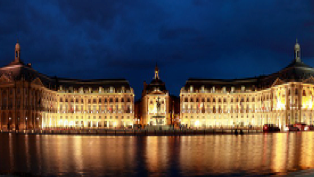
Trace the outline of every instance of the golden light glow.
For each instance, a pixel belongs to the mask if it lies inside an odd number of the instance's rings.
[[[199,127],[200,125],[200,124],[199,120],[196,120],[195,123],[195,127]]]
[[[285,90],[278,90],[276,91],[277,101],[276,110],[284,110],[285,108],[286,103],[285,94]]]
[[[304,96],[302,96],[302,108],[307,109],[313,109],[313,95],[309,95],[311,94]],[[312,87],[311,90],[310,88],[311,92],[313,91]]]

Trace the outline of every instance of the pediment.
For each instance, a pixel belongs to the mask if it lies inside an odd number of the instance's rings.
[[[155,91],[152,91],[148,94],[166,94],[162,91],[158,90],[153,90]]]
[[[281,85],[285,83],[285,82],[278,78],[277,78],[272,85],[272,87],[279,85]]]
[[[44,86],[41,80],[37,77],[37,78],[32,81],[32,84],[42,86]]]
[[[305,83],[314,84],[314,77],[312,75],[311,77],[303,81]]]
[[[11,82],[12,80],[4,74],[2,74],[0,78],[0,83],[5,82]]]

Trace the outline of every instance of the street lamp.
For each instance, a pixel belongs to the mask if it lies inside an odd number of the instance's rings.
[[[27,120],[28,118],[26,116],[26,125],[25,126],[27,131]]]
[[[39,122],[39,118],[37,116],[37,124],[40,128]]]
[[[19,130],[19,120],[20,118],[18,116],[17,120],[16,129]]]
[[[9,131],[10,129],[10,125],[11,117],[9,117],[8,126]]]

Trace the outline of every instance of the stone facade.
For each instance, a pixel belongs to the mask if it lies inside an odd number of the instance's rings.
[[[146,84],[146,82],[144,82],[144,88],[142,93],[142,97],[140,101],[140,105],[142,124],[145,125],[168,125],[172,124],[172,115],[171,113],[172,109],[171,98],[168,90],[166,90],[165,84],[159,77],[159,70],[156,64],[155,72],[155,76],[153,80],[152,80],[150,84]]]
[[[230,80],[196,79],[189,79],[186,84],[181,90],[180,94],[181,124],[188,127],[213,127],[256,126],[260,127],[264,124],[275,124],[282,128],[288,124],[300,123],[313,124],[314,78],[314,69],[308,66],[301,61],[300,52],[300,46],[297,42],[294,49],[295,53],[295,57],[292,63],[285,68],[276,73],[269,75],[246,79]]]
[[[156,64],[154,79],[148,84],[144,83],[144,87],[141,99],[134,105],[134,92],[126,79],[119,79],[87,80],[67,79],[47,76],[38,72],[32,68],[31,64],[24,64],[20,58],[20,46],[18,42],[15,47],[15,60],[8,65],[0,68],[0,129],[5,130],[55,128],[67,128],[71,127],[82,128],[98,128],[131,127],[135,124],[150,125],[170,125],[179,124],[189,127],[238,127],[251,126],[260,127],[264,124],[275,124],[282,128],[288,124],[300,123],[313,124],[314,94],[314,69],[303,63],[300,55],[301,49],[299,43],[295,44],[293,61],[288,66],[277,72],[270,75],[244,79],[229,80],[217,79],[189,79],[181,90],[179,99],[174,96],[170,96],[165,84],[159,77],[159,70]]]
[[[128,82],[124,79],[84,80],[66,79],[54,77],[49,77],[39,73],[31,67],[31,64],[24,64],[20,59],[20,46],[18,42],[15,47],[15,60],[5,67],[0,68],[0,117],[0,127],[2,130],[11,129],[9,130],[35,129],[55,127],[82,127],[96,128],[117,127],[132,127],[134,123],[134,93]]]

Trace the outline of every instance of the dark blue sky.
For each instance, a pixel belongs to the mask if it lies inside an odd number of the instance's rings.
[[[252,77],[277,71],[289,64],[293,58],[293,49],[296,36],[301,44],[303,61],[314,67],[314,1],[306,0],[218,0],[84,0],[53,0],[49,1],[37,0],[0,0],[0,66],[6,65],[14,59],[14,46],[18,37],[21,45],[22,61],[32,63],[33,68],[47,75],[71,78],[86,79],[127,78],[139,99],[145,79],[149,83],[154,75],[154,65],[158,62],[161,80],[165,81],[170,93],[177,95],[188,78],[237,78]]]

